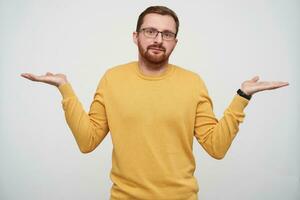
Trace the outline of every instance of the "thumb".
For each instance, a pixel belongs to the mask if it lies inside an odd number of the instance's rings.
[[[256,82],[259,80],[259,76],[256,76],[252,78],[251,81]]]

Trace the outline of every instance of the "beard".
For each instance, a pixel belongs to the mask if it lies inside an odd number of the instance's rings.
[[[152,64],[153,64],[157,65],[162,64],[168,61],[170,54],[168,56],[166,53],[166,48],[161,45],[149,45],[146,49],[142,47],[142,46],[138,40],[138,48],[139,52],[143,59],[144,59],[148,62]],[[153,51],[157,51],[160,53],[149,52],[152,51],[154,50],[152,49],[157,49]]]

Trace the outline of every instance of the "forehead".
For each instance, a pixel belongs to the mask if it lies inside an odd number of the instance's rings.
[[[162,30],[169,30],[173,32],[176,32],[176,23],[172,16],[168,15],[162,15],[154,13],[150,13],[150,14],[145,15],[143,21],[143,25],[142,23],[141,28],[150,27],[157,28],[155,29]]]

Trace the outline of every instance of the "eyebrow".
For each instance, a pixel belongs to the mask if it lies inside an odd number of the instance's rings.
[[[170,30],[166,29],[161,31],[164,32],[170,32],[175,34],[176,33]],[[143,27],[146,28],[151,28],[159,31],[157,28],[149,26],[150,27]],[[143,28],[142,27],[142,29],[143,29]]]

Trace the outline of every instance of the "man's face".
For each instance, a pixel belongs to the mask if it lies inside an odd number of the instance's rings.
[[[154,64],[158,64],[166,62],[175,47],[177,43],[177,39],[171,40],[164,40],[159,32],[156,38],[150,38],[145,36],[142,31],[138,33],[136,32],[133,33],[133,38],[135,43],[137,44],[140,56],[147,61]],[[147,14],[144,18],[143,23],[140,29],[147,28],[153,28],[159,31],[167,31],[171,32],[176,33],[176,24],[174,20],[171,16],[167,15],[163,15],[153,13]]]

